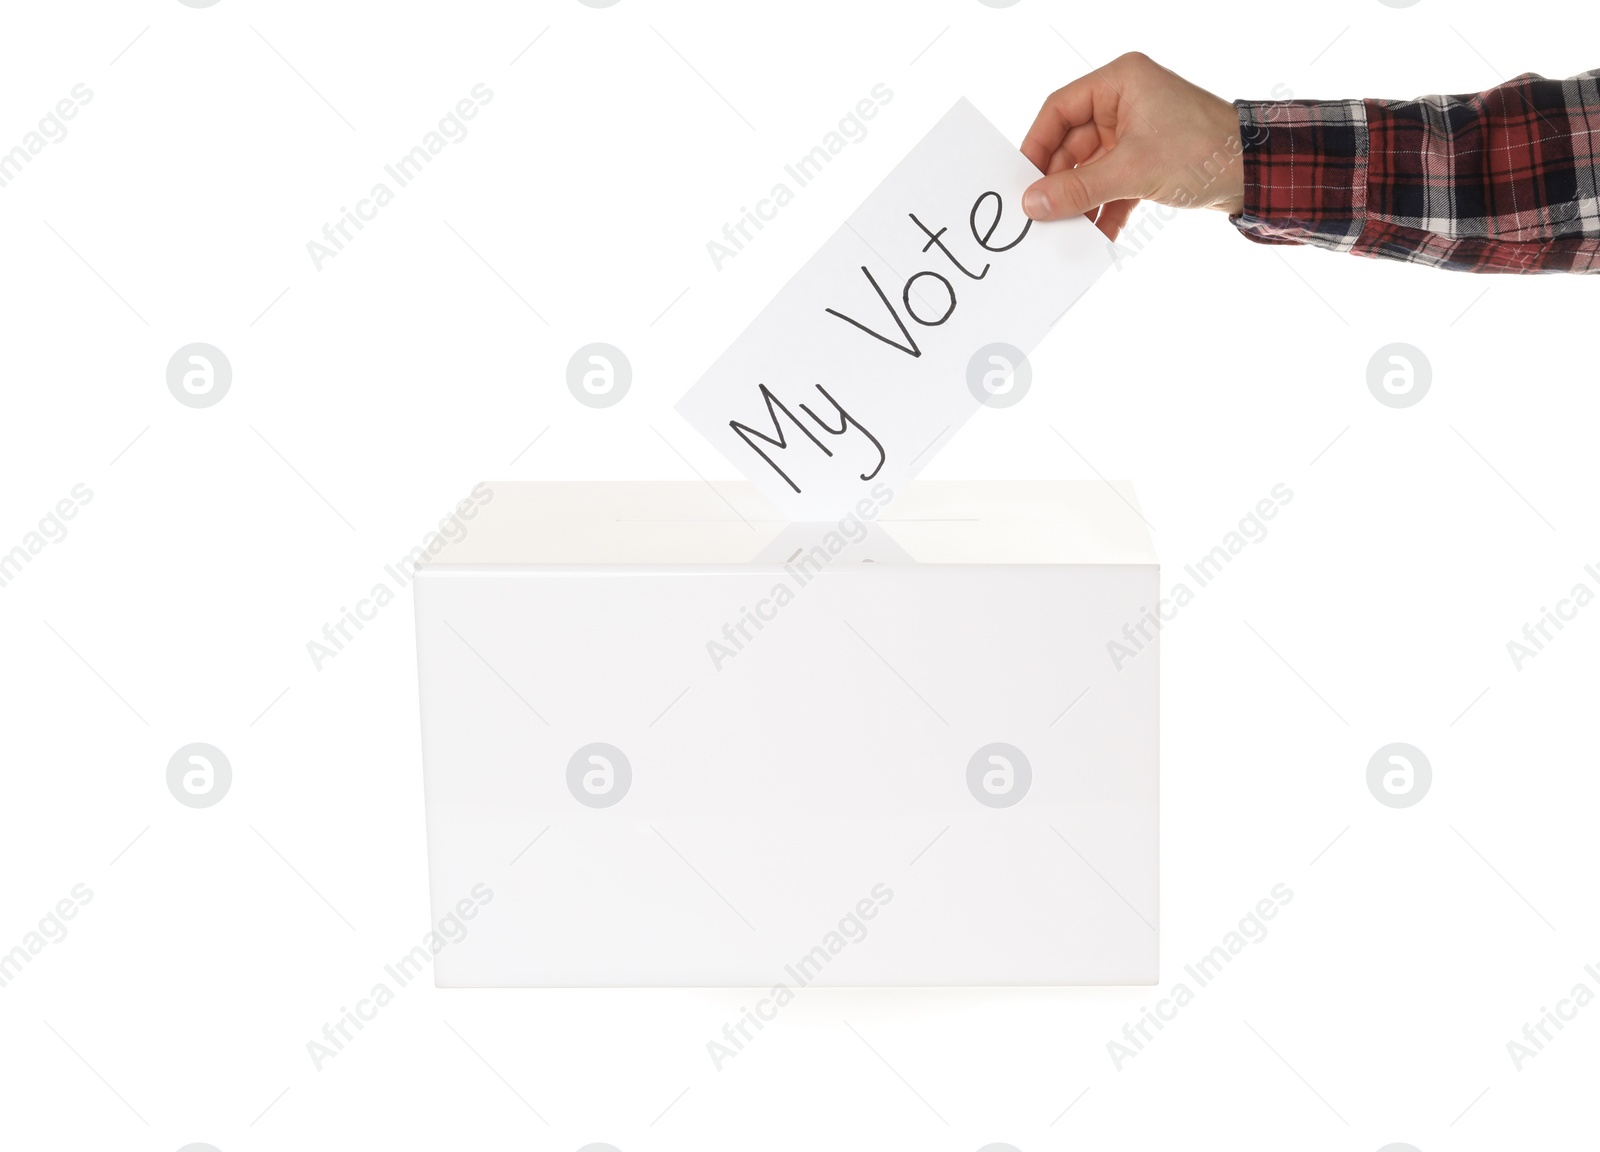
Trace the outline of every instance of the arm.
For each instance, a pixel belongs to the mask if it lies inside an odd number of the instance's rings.
[[[1140,198],[1180,207],[1206,207],[1225,211],[1246,236],[1261,243],[1301,244],[1461,270],[1503,272],[1600,271],[1600,71],[1559,82],[1526,75],[1476,96],[1426,98],[1414,101],[1223,101],[1137,54],[1128,54],[1050,96],[1021,148],[1046,175],[1025,193],[1024,208],[1036,220],[1088,212],[1113,240]]]
[[[1262,243],[1310,244],[1335,250],[1473,272],[1600,271],[1600,211],[1596,183],[1600,176],[1600,73],[1589,73],[1563,82],[1526,75],[1475,96],[1429,96],[1415,101],[1237,102],[1244,156],[1242,211],[1232,219],[1245,236]]]

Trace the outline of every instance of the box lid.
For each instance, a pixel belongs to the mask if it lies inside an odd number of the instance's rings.
[[[480,485],[473,517],[455,520],[454,536],[417,564],[422,569],[511,566],[782,566],[819,547],[847,562],[887,564],[1157,564],[1154,547],[1131,484],[1095,481],[915,481],[896,494],[881,486],[842,521],[801,525],[784,520],[752,484],[744,481],[552,482],[501,481]]]

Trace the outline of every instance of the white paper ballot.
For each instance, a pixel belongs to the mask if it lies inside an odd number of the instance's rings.
[[[842,515],[882,485],[892,492],[916,475],[987,397],[1001,397],[1011,385],[1008,346],[1026,354],[1112,261],[1106,238],[1085,219],[1031,223],[1021,210],[1021,194],[1040,174],[990,122],[962,98],[790,281],[678,403],[677,408],[792,520],[828,520]]]

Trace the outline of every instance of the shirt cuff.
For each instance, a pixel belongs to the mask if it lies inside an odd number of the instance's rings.
[[[1236,101],[1243,147],[1243,211],[1230,220],[1248,239],[1267,244],[1310,244],[1338,251],[1349,251],[1356,243],[1368,219],[1367,192],[1369,141],[1367,111],[1363,100],[1339,101]]]

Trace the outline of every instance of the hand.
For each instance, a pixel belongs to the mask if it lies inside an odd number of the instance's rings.
[[[1178,207],[1205,207],[1237,214],[1243,209],[1242,154],[1238,116],[1232,104],[1188,82],[1140,53],[1130,53],[1049,95],[1020,149],[1046,175],[1024,191],[1023,209],[1031,219],[1049,220],[1085,214],[1113,241],[1141,199]]]

